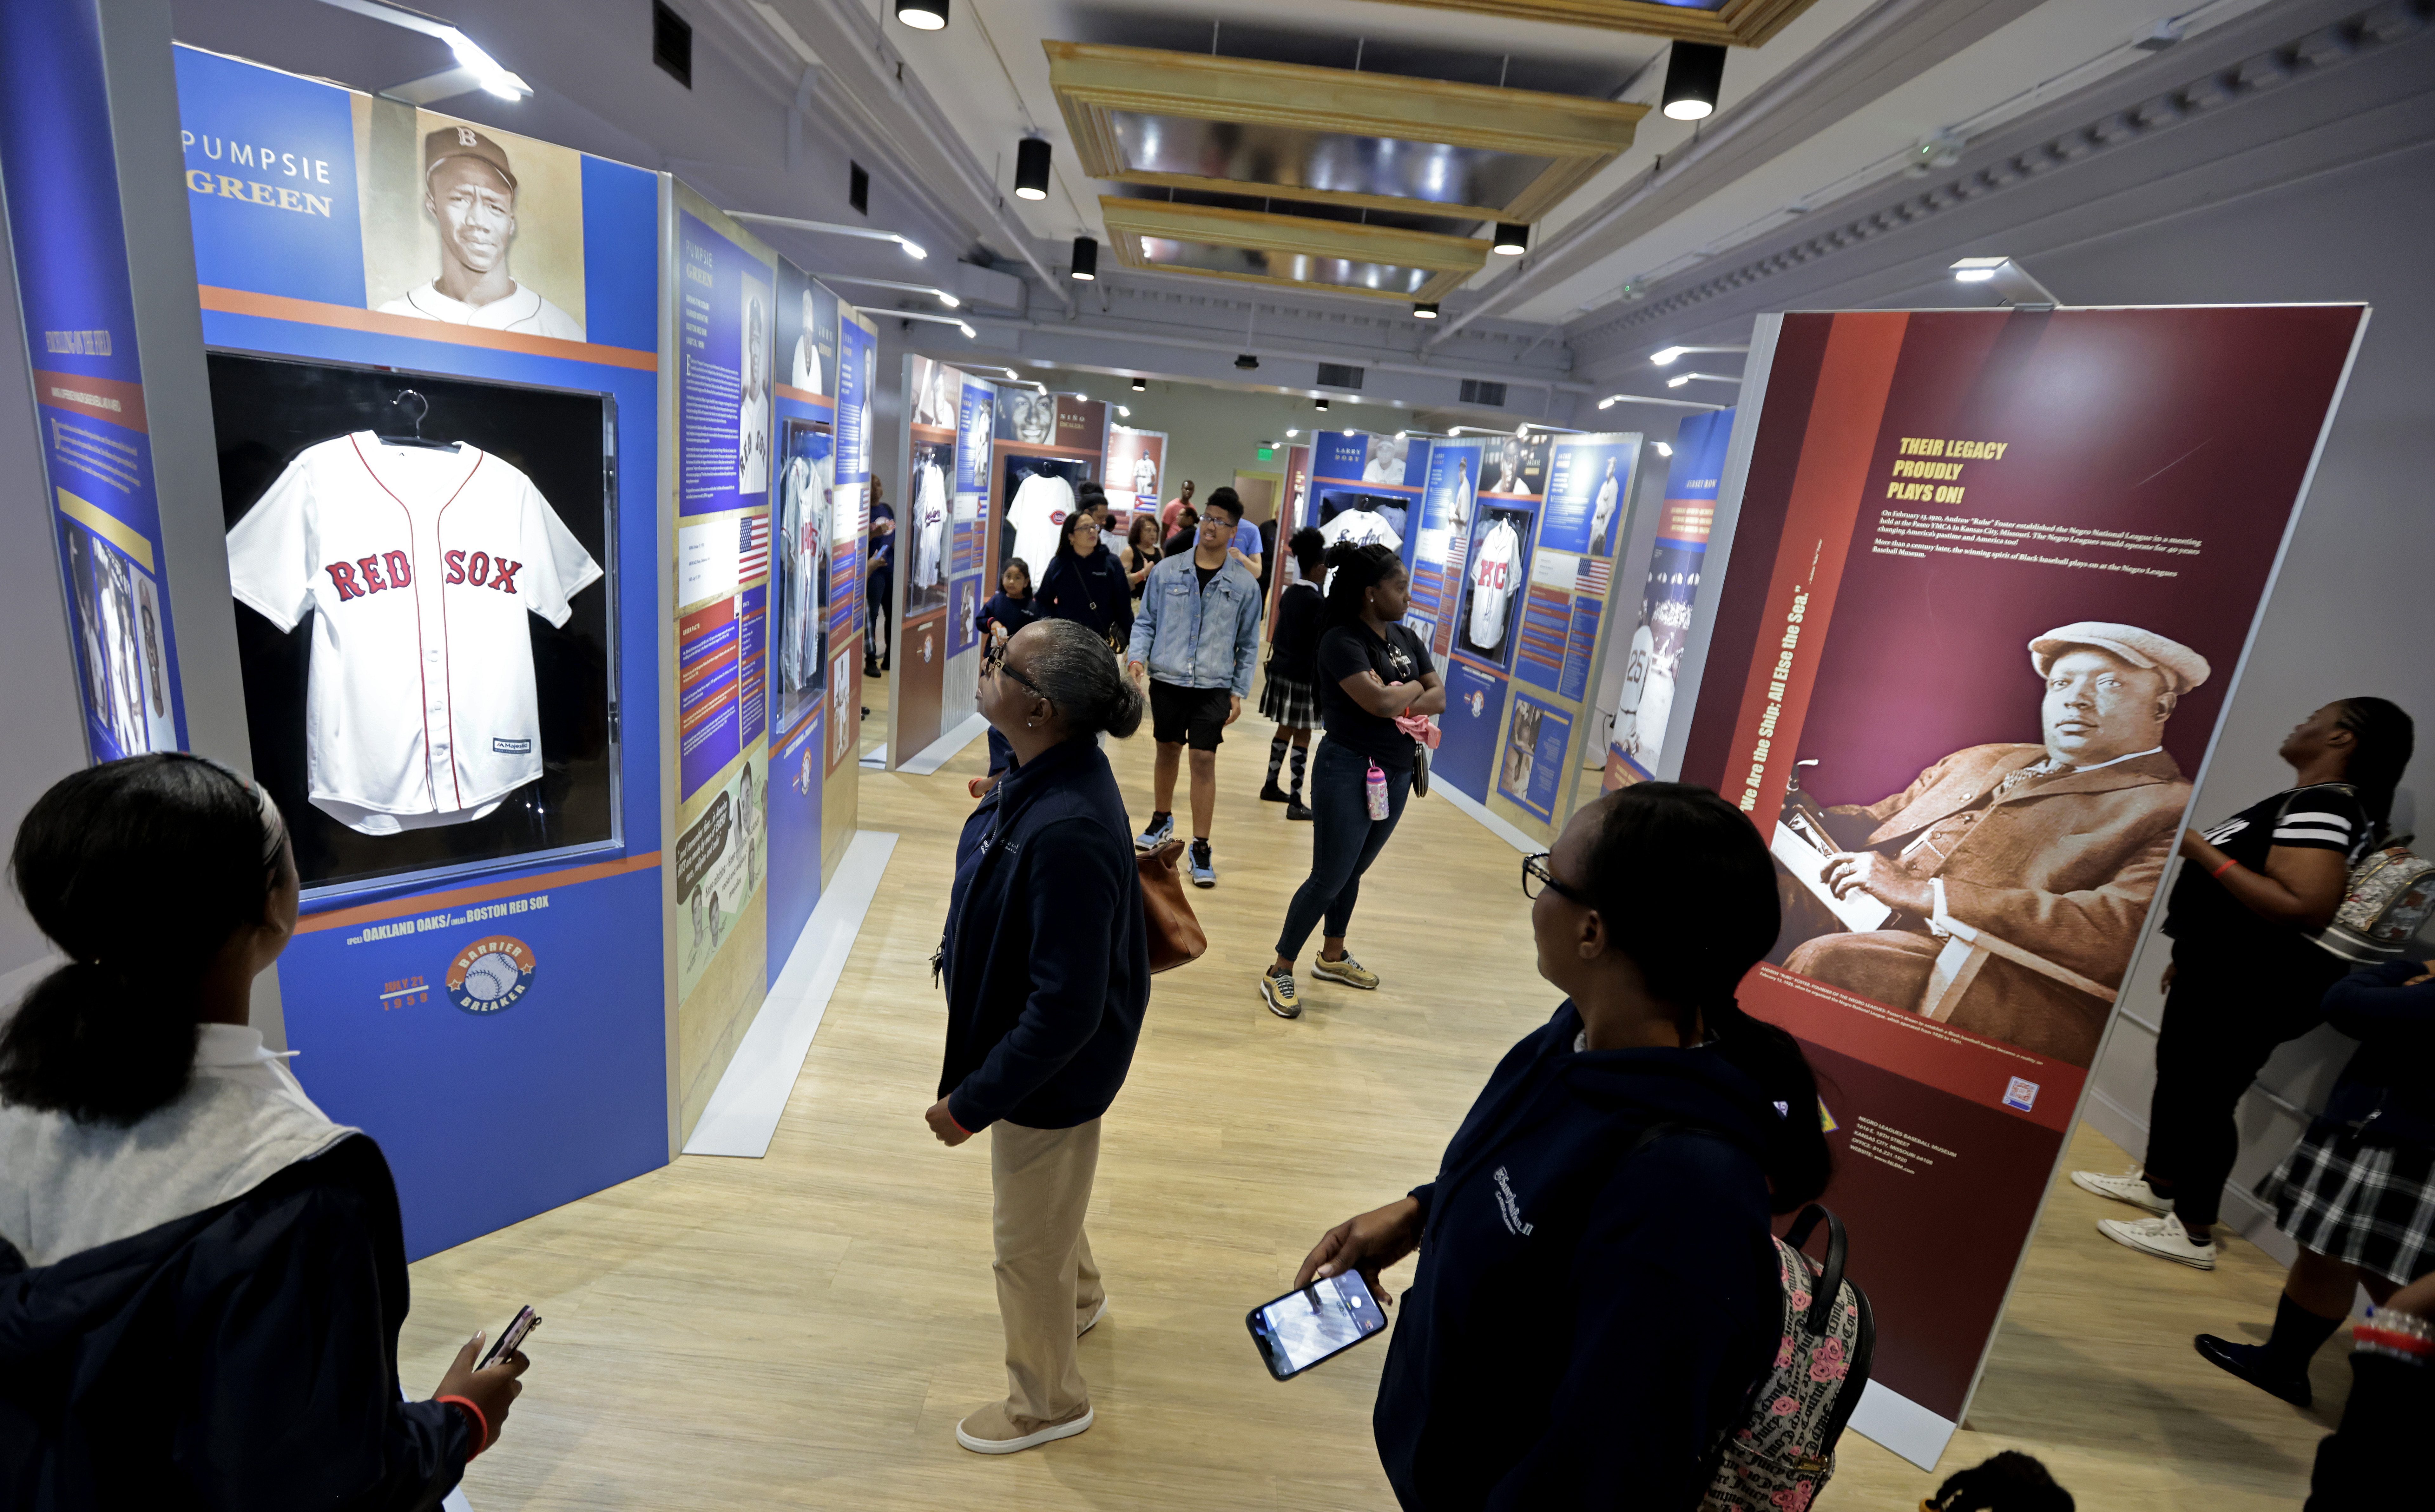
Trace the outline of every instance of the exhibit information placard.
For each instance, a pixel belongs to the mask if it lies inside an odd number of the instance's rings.
[[[2168,861],[2366,318],[2358,305],[1785,315],[1761,381],[1756,433],[1682,772],[1737,804],[1771,843],[1787,904],[1778,946],[1741,986],[1742,1006],[1799,1036],[1822,1077],[1838,1173],[1825,1199],[1851,1227],[1851,1274],[1874,1299],[1879,1336],[1871,1397],[1855,1425],[1926,1465],[1963,1413]]]
[[[1641,589],[1638,614],[1615,683],[1615,721],[1610,741],[1604,784],[1608,789],[1654,778],[1665,746],[1678,678],[1701,582],[1718,494],[1736,411],[1730,409],[1685,418],[1679,426],[1670,459],[1664,500],[1642,562],[1634,563]]]

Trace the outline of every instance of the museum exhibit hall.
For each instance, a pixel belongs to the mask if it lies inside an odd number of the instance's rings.
[[[2406,1507],[2426,1496],[2409,1447],[2435,1409],[2435,766],[2414,746],[2435,682],[2420,614],[2435,573],[2435,0],[0,0],[0,1509],[403,1512],[648,1507],[1270,1512],[1966,1512]]]

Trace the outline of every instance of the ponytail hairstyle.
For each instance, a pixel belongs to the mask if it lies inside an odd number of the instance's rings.
[[[1304,526],[1294,531],[1287,541],[1287,549],[1292,554],[1304,581],[1314,583],[1322,576],[1321,565],[1329,545],[1319,529],[1311,526]]]
[[[1328,627],[1348,627],[1358,622],[1365,607],[1365,592],[1403,569],[1398,553],[1378,541],[1360,545],[1340,541],[1327,549],[1322,567],[1335,574],[1326,590],[1323,621]]]
[[[198,1001],[205,972],[234,934],[260,924],[285,869],[285,826],[262,790],[217,764],[181,751],[135,756],[76,772],[52,785],[21,822],[9,858],[10,880],[30,917],[70,960],[31,988],[0,1035],[0,1101],[66,1115],[78,1123],[130,1125],[181,1095],[188,1083],[199,1033]]]
[[[2357,787],[2375,831],[2374,843],[2381,847],[2391,836],[2391,813],[2397,786],[2414,750],[2414,726],[2409,714],[2392,702],[2379,697],[2361,696],[2343,699],[2337,726],[2353,733],[2356,742],[2346,765],[2345,779]]]
[[[1018,633],[1028,649],[1028,675],[1041,696],[1056,706],[1072,739],[1090,739],[1102,732],[1120,738],[1130,738],[1140,727],[1144,712],[1144,694],[1123,673],[1113,649],[1098,635],[1076,621],[1044,618]]]
[[[1782,925],[1775,879],[1768,850],[1749,818],[1712,791],[1694,784],[1655,782],[1629,785],[1607,798],[1586,855],[1584,900],[1598,913],[1615,946],[1639,967],[1651,996],[1701,1017],[1713,1047],[1755,1083],[1781,1116],[1770,1122],[1770,1140],[1760,1153],[1776,1211],[1790,1212],[1822,1194],[1831,1173],[1831,1156],[1822,1128],[1817,1080],[1798,1043],[1785,1031],[1743,1013],[1734,996],[1740,981],[1773,947]]]

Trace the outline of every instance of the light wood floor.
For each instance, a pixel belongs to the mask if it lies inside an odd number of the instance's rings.
[[[1422,1181],[1497,1056],[1555,1005],[1534,971],[1515,852],[1441,800],[1415,802],[1368,883],[1352,946],[1388,982],[1372,995],[1305,979],[1306,1016],[1288,1024],[1264,1011],[1252,984],[1307,855],[1307,832],[1254,799],[1269,729],[1249,712],[1221,750],[1216,891],[1195,895],[1213,945],[1203,961],[1160,978],[1130,1083],[1108,1117],[1089,1229],[1112,1296],[1112,1314],[1080,1346],[1099,1421],[1082,1436],[1009,1458],[974,1456],[954,1444],[954,1423],[1005,1387],[990,1267],[988,1155],[981,1139],[950,1152],[930,1140],[920,1115],[936,1094],[942,1010],[927,973],[980,742],[931,778],[863,773],[863,824],[902,837],[768,1159],[683,1158],[665,1169],[418,1263],[402,1362],[410,1387],[428,1390],[462,1339],[531,1300],[547,1318],[503,1445],[473,1466],[466,1487],[478,1512],[516,1508],[1315,1509],[1391,1508],[1368,1426],[1383,1345],[1367,1345],[1290,1383],[1269,1380],[1246,1338],[1242,1313],[1280,1292],[1322,1228]],[[2319,1413],[2304,1416],[2211,1369],[2189,1349],[2193,1332],[2260,1337],[2280,1276],[2241,1242],[2211,1276],[2131,1254],[2096,1234],[2094,1218],[2129,1212],[2064,1185],[2053,1195],[1971,1418],[1944,1456],[1944,1474],[2010,1447],[2041,1455],[2087,1509],[2202,1506],[2217,1512],[2295,1505],[2347,1376],[2339,1343],[2318,1360]],[[1823,1507],[1910,1508],[1940,1481],[1852,1435]],[[1148,734],[1110,746],[1136,820],[1148,815]],[[2073,1162],[2118,1169],[2121,1152],[2083,1128]],[[1955,1231],[1953,1263],[2002,1265]]]

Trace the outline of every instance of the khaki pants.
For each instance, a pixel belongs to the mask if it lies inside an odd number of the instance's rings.
[[[991,1128],[995,1283],[1006,1338],[1010,1414],[1018,1421],[1054,1422],[1076,1417],[1088,1405],[1088,1392],[1076,1359],[1077,1332],[1097,1312],[1105,1294],[1082,1228],[1099,1150],[1100,1120],[1095,1119],[1072,1128],[1043,1130],[1000,1121]]]

